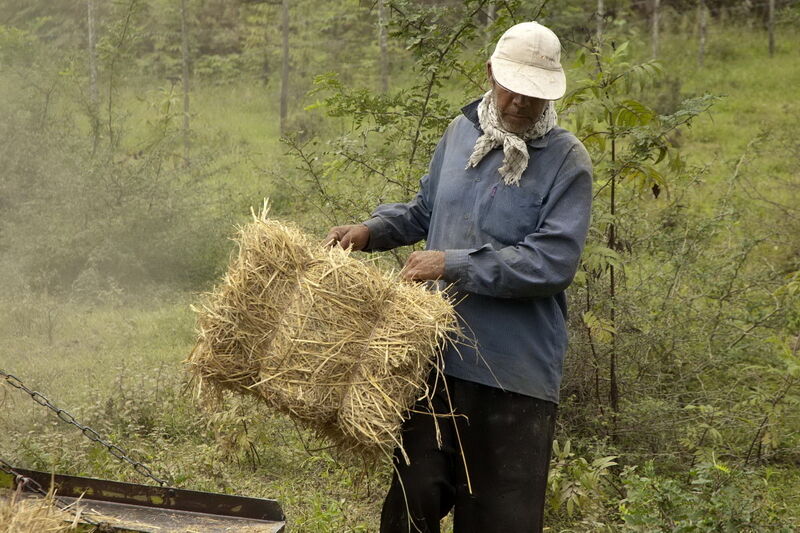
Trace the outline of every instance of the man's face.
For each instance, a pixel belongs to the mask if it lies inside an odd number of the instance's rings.
[[[522,95],[508,90],[495,81],[491,69],[491,64],[487,63],[489,80],[492,86],[496,108],[505,129],[513,133],[521,134],[530,129],[543,113],[548,101],[543,99]]]

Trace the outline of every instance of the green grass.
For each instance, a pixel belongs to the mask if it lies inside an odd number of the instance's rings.
[[[800,129],[796,117],[800,115],[800,101],[797,97],[797,89],[800,85],[800,71],[795,53],[800,43],[800,35],[787,29],[778,34],[777,39],[779,44],[775,56],[770,58],[767,52],[767,37],[764,32],[733,28],[723,29],[712,26],[709,33],[705,66],[701,67],[697,64],[695,43],[678,40],[668,41],[662,58],[667,76],[677,76],[681,82],[681,93],[685,95],[715,94],[722,97],[707,116],[697,121],[682,141],[692,159],[702,165],[711,165],[713,170],[735,162],[746,152],[749,143],[763,131],[774,137],[787,133],[796,134]],[[765,160],[759,162],[761,167],[780,173],[792,174],[797,170],[787,161]]]
[[[708,51],[704,68],[698,67],[694,51],[687,53],[681,41],[673,41],[665,53],[664,62],[668,74],[681,77],[683,93],[690,94],[712,93],[724,97],[713,109],[709,117],[696,123],[686,141],[687,150],[703,163],[738,158],[751,140],[763,129],[774,132],[798,130],[797,117],[800,113],[800,101],[797,97],[797,89],[800,85],[800,70],[795,53],[800,42],[800,36],[795,32],[784,31],[777,38],[780,45],[774,57],[768,57],[766,33],[741,30],[716,30],[712,28],[708,40]]]

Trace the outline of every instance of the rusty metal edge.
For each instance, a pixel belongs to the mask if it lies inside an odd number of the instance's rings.
[[[51,482],[57,493],[63,496],[80,497],[87,499],[144,506],[169,510],[181,510],[199,513],[280,522],[284,522],[286,518],[280,505],[276,500],[256,498],[174,488],[143,485],[93,478],[48,473],[25,469],[15,468],[17,472],[34,480],[47,489],[51,487]]]

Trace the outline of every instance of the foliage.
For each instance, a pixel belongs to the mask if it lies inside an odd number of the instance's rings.
[[[569,518],[579,514],[585,517],[603,517],[606,512],[604,505],[609,500],[608,485],[612,467],[617,465],[615,456],[598,457],[590,462],[584,457],[577,457],[571,446],[571,440],[566,440],[562,447],[557,440],[553,444],[553,456],[548,477],[548,505],[554,513],[561,511]]]
[[[789,532],[794,528],[769,513],[764,501],[767,479],[758,479],[751,473],[736,470],[718,460],[712,453],[690,471],[687,482],[658,475],[650,462],[645,464],[641,474],[630,468],[622,474],[627,496],[620,503],[620,512],[625,524],[624,531],[715,532],[751,532],[764,531]]]
[[[72,286],[79,292],[107,290],[120,282],[127,286],[153,280],[183,280],[191,282],[209,278],[216,270],[221,258],[217,243],[208,243],[208,235],[224,230],[224,218],[211,217],[208,209],[197,209],[208,201],[206,193],[214,190],[201,180],[213,167],[201,162],[187,170],[175,155],[177,141],[172,131],[164,135],[165,118],[159,118],[156,136],[134,153],[114,151],[103,159],[91,158],[91,140],[68,136],[69,122],[52,124],[40,129],[31,126],[31,119],[5,109],[3,125],[12,140],[5,148],[6,194],[5,215],[1,224],[4,246],[19,262],[32,287],[54,291],[69,291]],[[35,160],[25,157],[29,153],[41,154]]]

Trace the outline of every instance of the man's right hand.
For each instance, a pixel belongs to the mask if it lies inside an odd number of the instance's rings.
[[[346,249],[350,247],[355,251],[363,250],[367,245],[369,240],[370,234],[369,228],[363,224],[350,225],[338,226],[331,228],[325,239],[325,245],[332,247],[338,245]]]

